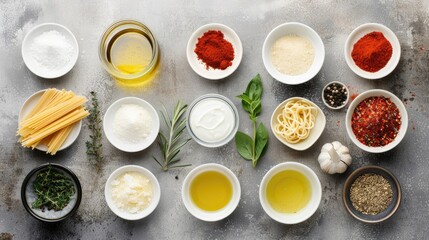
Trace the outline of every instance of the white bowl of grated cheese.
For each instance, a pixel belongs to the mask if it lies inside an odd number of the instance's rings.
[[[310,80],[316,76],[320,70],[323,64],[325,56],[325,51],[323,42],[318,33],[305,24],[294,22],[288,22],[280,25],[273,29],[267,36],[263,44],[262,55],[264,65],[266,69],[272,77],[280,82],[291,85],[301,84]]]
[[[103,125],[104,133],[111,144],[120,150],[127,152],[136,152],[144,150],[154,142],[158,134],[160,127],[159,117],[156,111],[150,103],[142,99],[135,97],[125,97],[114,102],[107,110],[104,116]]]
[[[160,201],[161,191],[159,183],[156,177],[147,169],[136,165],[126,165],[115,170],[109,177],[105,186],[105,197],[107,204],[112,211],[114,213],[121,218],[128,220],[139,220],[145,218],[154,211]]]

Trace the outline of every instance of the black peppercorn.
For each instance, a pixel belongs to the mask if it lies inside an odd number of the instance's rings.
[[[325,89],[323,95],[325,102],[330,106],[334,108],[340,107],[344,106],[347,101],[348,95],[348,93],[346,87],[341,84],[337,83],[330,83]]]

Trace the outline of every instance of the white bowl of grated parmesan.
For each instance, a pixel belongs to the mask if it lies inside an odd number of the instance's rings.
[[[280,82],[291,85],[295,85],[304,83],[310,80],[316,76],[320,70],[323,64],[325,56],[325,51],[323,42],[318,33],[305,24],[294,22],[288,22],[280,25],[273,29],[267,36],[263,44],[262,55],[264,65],[266,69],[272,77]]]
[[[128,220],[139,220],[145,218],[154,211],[160,201],[161,191],[159,183],[156,177],[147,169],[136,165],[126,165],[115,170],[109,177],[105,186],[105,197],[107,204],[112,211],[114,213],[121,218]]]

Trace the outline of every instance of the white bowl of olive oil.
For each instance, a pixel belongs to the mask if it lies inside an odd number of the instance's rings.
[[[201,165],[195,168],[188,174],[183,183],[182,190],[182,200],[187,210],[195,217],[203,221],[212,222],[221,220],[229,216],[237,207],[241,196],[241,188],[238,180],[234,173],[223,165],[212,163]]]
[[[270,217],[278,222],[285,224],[296,224],[304,221],[311,217],[318,208],[321,200],[322,193],[321,184],[317,176],[312,169],[302,164],[294,162],[286,162],[277,165],[270,169],[265,175],[260,185],[259,194],[261,204],[264,210]]]

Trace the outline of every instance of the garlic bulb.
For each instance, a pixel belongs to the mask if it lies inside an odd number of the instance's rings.
[[[344,173],[349,165],[351,164],[352,160],[351,156],[349,153],[349,149],[337,141],[325,144],[322,148],[319,156],[318,161],[322,170],[323,171],[330,174],[340,173]]]

